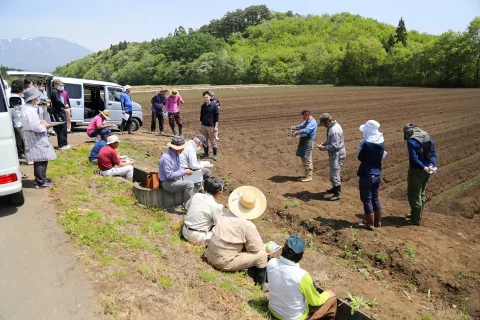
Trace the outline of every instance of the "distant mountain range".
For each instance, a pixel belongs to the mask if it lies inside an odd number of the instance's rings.
[[[5,39],[0,39],[0,64],[8,67],[21,69],[29,71],[44,72],[52,72],[56,67],[81,58],[93,52],[92,51],[79,45],[60,38],[44,37],[37,37],[35,38],[27,38]]]

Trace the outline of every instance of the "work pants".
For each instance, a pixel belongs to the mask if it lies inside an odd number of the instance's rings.
[[[164,131],[164,121],[163,112],[158,112],[152,111],[151,126],[151,131],[154,132],[156,131],[156,122],[158,119],[160,133]]]
[[[217,148],[217,141],[215,135],[215,127],[213,126],[203,126],[202,124],[201,129],[201,133],[206,139],[206,147],[211,146],[214,148]]]
[[[173,112],[168,112],[168,115],[169,125],[171,129],[175,135],[177,134],[175,130],[175,122],[178,126],[179,131],[178,133],[181,137],[182,133],[182,129],[183,127],[182,123],[181,114],[180,112],[176,112],[172,113]]]
[[[53,127],[57,135],[57,140],[58,148],[60,148],[68,145],[67,130],[67,126],[65,123],[63,124],[57,125]],[[66,116],[65,112],[57,112],[52,115],[54,121],[56,122],[65,122],[66,120]]]
[[[360,198],[363,204],[364,208],[364,213],[367,215],[372,213],[375,211],[381,211],[381,204],[379,200],[379,189],[381,181],[381,176],[369,175],[371,176],[361,177],[359,178],[359,182]]]
[[[312,309],[314,312],[306,319],[311,320],[334,320],[337,312],[337,301],[336,297],[332,297],[326,301],[322,306],[318,307],[313,307]]]
[[[129,133],[131,133],[132,117],[132,111],[128,111],[130,112],[126,112],[124,113],[129,115],[129,116],[128,120],[122,119],[122,122],[120,127],[120,131],[123,132],[124,130],[128,130]]]
[[[134,167],[132,165],[128,165],[126,166],[120,167],[116,166],[112,168],[107,170],[101,171],[101,175],[104,176],[119,176],[124,177],[129,180],[132,180],[133,176]]]
[[[408,180],[407,193],[408,199],[411,209],[412,222],[416,224],[420,224],[422,220],[423,212],[425,205],[426,195],[425,193],[426,189],[426,185],[430,177],[430,175],[423,170],[418,168],[409,168],[408,175]]]
[[[333,187],[337,187],[341,185],[341,178],[340,174],[341,170],[341,166],[343,165],[346,155],[346,151],[345,148],[342,149],[335,152],[329,152],[329,158],[330,174],[329,178],[331,183]]]
[[[43,161],[39,162],[34,162],[33,167],[34,165],[34,171],[35,183],[40,186],[46,183],[47,181],[46,174],[48,163],[48,161]]]
[[[182,180],[167,180],[161,182],[161,185],[164,190],[170,193],[173,193],[184,192],[184,203],[188,202],[192,197],[194,193],[194,184],[192,181]]]

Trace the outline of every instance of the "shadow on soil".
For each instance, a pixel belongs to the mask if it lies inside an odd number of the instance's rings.
[[[341,219],[324,218],[320,216],[321,217],[314,218],[313,220],[320,222],[322,226],[327,226],[336,231],[346,229],[352,228],[359,229],[360,227],[357,223]]]
[[[273,182],[276,183],[296,182],[298,182],[301,178],[305,178],[304,177],[298,176],[273,176],[268,179],[268,180]]]
[[[412,226],[406,221],[405,217],[393,216],[383,216],[381,220],[382,224],[382,227],[394,227],[398,228],[401,227]],[[364,215],[362,214],[358,214],[355,216],[363,221],[364,217]]]
[[[284,194],[284,197],[296,198],[304,202],[308,202],[313,200],[326,201],[330,201],[328,200],[330,199],[325,197],[326,193],[325,192],[313,193],[309,191],[299,191],[301,192],[292,193],[288,193]]]

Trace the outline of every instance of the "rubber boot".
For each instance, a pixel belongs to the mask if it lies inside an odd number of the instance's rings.
[[[208,158],[209,154],[209,147],[204,147],[204,154],[200,157],[201,159]]]
[[[381,218],[383,213],[382,210],[377,210],[379,211],[374,211],[374,226],[377,227],[381,227]]]
[[[335,187],[331,187],[333,188],[327,189],[325,193],[327,194],[331,194],[335,193]]]
[[[305,172],[306,172],[306,176],[305,178],[300,181],[302,182],[307,182],[312,181],[313,177],[313,169],[306,169]]]
[[[257,266],[256,271],[255,279],[254,280],[256,285],[260,285],[262,289],[262,291],[268,291],[267,274],[267,268],[258,268]]]
[[[331,196],[330,201],[337,201],[341,199],[341,185],[337,186],[335,186],[334,189],[334,193],[332,197]]]
[[[181,125],[178,125],[179,133],[180,136],[182,136],[182,133],[183,125],[179,124]]]
[[[365,228],[371,231],[375,230],[374,229],[375,220],[374,218],[374,214],[373,212],[369,214],[366,214],[365,217]]]
[[[213,153],[214,155],[213,160],[216,161],[217,161],[218,157],[217,156],[218,149],[217,148],[213,148]]]

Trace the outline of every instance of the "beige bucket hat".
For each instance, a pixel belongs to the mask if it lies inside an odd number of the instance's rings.
[[[267,203],[265,195],[258,188],[251,186],[241,186],[233,191],[229,196],[228,205],[230,211],[237,217],[246,219],[251,220],[259,217],[265,212]]]

